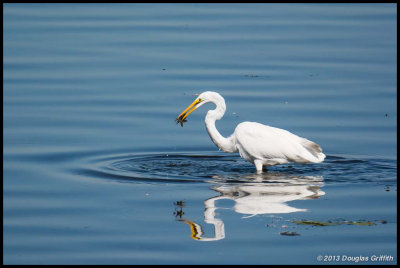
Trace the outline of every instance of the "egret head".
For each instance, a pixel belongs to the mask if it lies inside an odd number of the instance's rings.
[[[198,108],[204,104],[208,102],[215,102],[221,99],[223,100],[222,96],[219,94],[215,92],[209,91],[207,91],[200,94],[195,94],[199,96],[194,100],[192,104],[187,107],[175,120],[177,124],[181,124],[182,128],[183,127],[183,123],[187,121],[186,119],[188,115]]]

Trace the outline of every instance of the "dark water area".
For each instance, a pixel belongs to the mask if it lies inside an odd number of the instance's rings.
[[[397,4],[3,4],[3,264],[397,264]],[[222,153],[211,141],[204,126],[204,115],[214,106],[207,104],[192,113],[183,127],[173,121],[195,98],[195,94],[208,90],[217,91],[225,98],[227,109],[225,116],[215,125],[227,137],[241,121],[253,121],[285,129],[319,144],[327,156],[324,162],[317,164],[287,164],[269,167],[267,172],[256,174],[254,166],[235,154]]]

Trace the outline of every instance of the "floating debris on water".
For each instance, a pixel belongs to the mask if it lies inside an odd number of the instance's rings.
[[[327,222],[322,221],[304,220],[299,220],[301,221],[295,220],[291,222],[299,225],[303,225],[322,226],[332,226],[344,224],[349,225],[369,226],[375,225],[377,224],[371,221],[349,221],[345,220],[337,221],[325,221]]]
[[[304,220],[300,220],[302,221],[293,221],[291,222],[299,225],[305,225],[320,226],[324,226],[339,225],[339,223],[326,222],[318,221]]]
[[[286,232],[281,232],[280,235],[287,236],[300,236],[300,234],[295,232],[294,232],[284,231]]]

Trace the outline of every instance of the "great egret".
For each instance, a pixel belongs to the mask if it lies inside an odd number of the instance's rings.
[[[257,173],[261,173],[264,167],[291,162],[304,163],[320,163],[325,159],[325,155],[319,145],[311,141],[293,134],[288,131],[254,122],[243,122],[238,125],[232,135],[226,138],[221,135],[216,128],[215,121],[221,119],[226,111],[226,107],[224,99],[218,92],[207,91],[202,93],[176,118],[176,122],[182,126],[189,114],[207,102],[211,102],[216,105],[216,109],[208,111],[205,120],[206,128],[211,139],[219,149],[225,152],[232,153],[238,151],[241,157],[255,165]]]

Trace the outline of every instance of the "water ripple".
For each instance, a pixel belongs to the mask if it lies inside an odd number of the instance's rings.
[[[93,178],[107,179],[128,182],[142,181],[149,182],[174,182],[178,183],[189,182],[250,182],[255,180],[267,182],[272,181],[278,177],[289,179],[307,176],[323,177],[325,182],[330,183],[383,183],[390,184],[396,181],[396,160],[382,159],[361,159],[329,155],[322,164],[291,164],[269,167],[269,172],[257,176],[253,165],[245,161],[235,154],[224,154],[212,152],[198,152],[194,153],[182,152],[180,153],[147,153],[103,155],[85,158],[80,163],[82,167],[70,169],[75,173]]]

